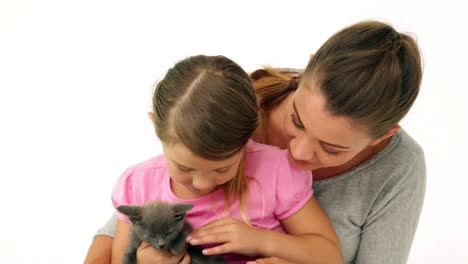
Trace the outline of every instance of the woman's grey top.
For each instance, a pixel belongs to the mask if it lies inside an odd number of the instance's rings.
[[[404,130],[393,136],[386,148],[372,158],[349,171],[331,178],[315,181],[313,185],[315,195],[330,219],[336,231],[340,241],[342,253],[346,263],[371,264],[398,263],[406,263],[414,236],[424,200],[426,177],[424,154],[421,148]],[[114,236],[116,219],[115,215],[98,231],[97,235]]]

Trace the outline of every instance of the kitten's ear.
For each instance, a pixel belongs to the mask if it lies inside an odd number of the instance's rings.
[[[176,203],[178,204],[173,204],[172,207],[174,214],[174,215],[178,220],[183,218],[185,216],[186,212],[193,208],[194,207],[192,204],[188,204]]]
[[[118,211],[128,216],[131,222],[135,224],[137,224],[142,221],[141,210],[141,206],[133,206],[121,205],[116,208]]]

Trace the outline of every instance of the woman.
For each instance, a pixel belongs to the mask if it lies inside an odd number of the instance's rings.
[[[424,198],[425,184],[425,164],[423,150],[398,124],[409,110],[417,97],[422,76],[421,58],[415,41],[410,37],[381,22],[370,21],[355,24],[340,31],[325,42],[310,60],[304,72],[297,77],[290,73],[285,74],[269,69],[259,70],[251,74],[259,98],[262,117],[261,124],[254,134],[253,139],[259,142],[274,145],[288,150],[290,162],[299,169],[312,170],[314,179],[314,193],[333,224],[339,239],[345,263],[406,263],[419,218]],[[101,257],[105,261],[93,263],[106,263],[111,249],[110,238],[101,236],[94,241],[87,258],[87,264]],[[166,263],[171,262],[165,257],[180,261],[180,256],[159,255],[152,249],[143,244],[138,256],[143,264],[146,257],[156,255]],[[262,259],[256,263],[285,263],[277,259]]]

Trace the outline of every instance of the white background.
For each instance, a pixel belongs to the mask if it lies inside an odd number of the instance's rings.
[[[0,263],[82,263],[94,233],[112,213],[110,194],[114,182],[126,167],[160,153],[160,145],[146,116],[150,103],[152,85],[174,62],[194,54],[227,55],[249,71],[266,64],[276,67],[304,67],[309,56],[331,35],[345,26],[366,19],[377,19],[393,24],[398,30],[413,33],[418,39],[424,58],[424,76],[420,95],[412,110],[402,124],[422,146],[425,151],[427,164],[427,187],[425,204],[408,263],[468,263],[468,210],[467,205],[468,148],[467,65],[467,22],[465,8],[455,1],[416,1],[404,0],[382,1],[203,1],[128,1],[0,0]]]

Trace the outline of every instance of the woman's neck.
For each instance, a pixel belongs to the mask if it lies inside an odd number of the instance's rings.
[[[276,106],[269,110],[259,115],[259,125],[251,137],[257,142],[264,144],[272,145],[283,149],[287,149],[287,141],[285,137],[283,129],[288,116],[287,109],[287,104],[294,93],[290,93],[286,98]]]
[[[370,146],[366,148],[355,156],[349,161],[339,166],[333,167],[327,167],[318,169],[313,171],[314,180],[319,180],[333,177],[348,171],[357,166],[368,160],[369,160],[381,151],[387,146],[391,139],[389,138],[385,140],[374,146]]]

